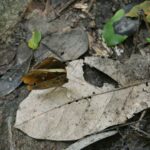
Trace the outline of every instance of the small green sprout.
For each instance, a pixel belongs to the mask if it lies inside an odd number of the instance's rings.
[[[36,50],[38,47],[41,40],[41,32],[37,31],[33,31],[32,33],[32,37],[31,38],[28,42],[28,47],[34,50]]]

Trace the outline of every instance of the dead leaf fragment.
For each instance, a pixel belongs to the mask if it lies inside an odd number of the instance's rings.
[[[62,58],[63,61],[72,60],[79,58],[82,55],[88,50],[88,37],[86,32],[81,28],[77,28],[66,32],[60,33],[55,33],[51,35],[44,38],[42,42],[42,43],[48,47],[51,52],[57,56],[57,57]]]
[[[150,18],[149,20],[150,14],[150,1],[147,0],[145,1],[144,2],[133,7],[126,15],[126,16],[131,17],[136,17],[137,18],[138,17],[141,10],[143,10],[145,15],[146,15],[146,19],[149,23],[150,22]]]
[[[6,47],[4,48],[2,47],[4,46],[0,47],[1,51],[0,49],[0,59],[1,57],[0,62],[0,75],[4,75],[2,74],[6,73],[7,70],[11,68],[11,67],[14,63],[15,58],[16,54],[16,51],[12,49]]]
[[[108,51],[109,50],[105,48],[103,44],[106,44],[104,43],[100,40],[96,40],[96,35],[94,34],[88,33],[89,45],[89,47],[91,51],[93,56],[100,56],[107,57],[111,55],[110,50]]]
[[[89,136],[86,137],[76,142],[71,145],[66,149],[64,150],[81,150],[86,147],[96,142],[111,136],[116,134],[118,132],[116,131],[110,131],[108,132],[104,132]]]
[[[0,96],[4,96],[10,93],[16,89],[21,83],[22,82],[21,80],[22,76],[28,72],[30,65],[32,57],[32,52],[27,46],[25,43],[22,43],[18,49],[18,52],[16,58],[16,64],[3,75],[0,79]]]

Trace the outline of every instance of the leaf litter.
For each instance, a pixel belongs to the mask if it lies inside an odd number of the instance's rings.
[[[85,147],[91,143],[92,138],[94,138],[92,142],[98,140],[105,138],[105,133],[101,133],[96,136],[95,133],[103,131],[106,128],[115,125],[122,124],[130,118],[134,116],[134,114],[148,108],[150,104],[148,101],[150,91],[149,86],[149,56],[143,57],[139,55],[134,55],[128,60],[122,63],[113,59],[96,57],[86,57],[83,59],[77,59],[87,52],[89,47],[87,35],[84,28],[75,28],[64,32],[62,28],[67,26],[69,22],[61,20],[61,18],[51,23],[46,22],[46,19],[42,16],[37,16],[41,19],[36,18],[37,12],[29,17],[26,23],[28,30],[32,31],[35,27],[44,35],[44,39],[39,46],[43,45],[63,62],[68,60],[71,62],[66,62],[66,66],[65,79],[67,74],[68,82],[62,82],[62,87],[58,87],[55,81],[54,86],[44,86],[44,91],[42,85],[46,84],[46,85],[50,84],[53,80],[44,77],[44,82],[43,79],[44,72],[52,74],[52,69],[41,65],[37,66],[30,71],[28,75],[31,73],[31,76],[24,76],[24,81],[30,84],[35,79],[36,81],[33,82],[30,89],[39,89],[37,90],[32,90],[28,97],[20,104],[20,107],[17,112],[15,127],[21,130],[30,136],[39,139],[47,139],[59,141],[64,141],[77,140],[83,138],[83,143],[85,138],[83,137],[93,134],[95,135],[90,137],[86,144],[81,146]],[[27,56],[21,57],[17,60],[18,64],[24,64],[26,67],[22,65],[17,69],[21,74],[18,78],[17,85],[7,92],[5,93],[8,94],[20,84],[21,75],[27,73],[30,64],[31,58],[26,61]],[[35,75],[39,74],[37,81],[35,76]],[[77,143],[77,148],[80,147],[80,143]],[[100,50],[98,45],[96,45],[96,49]],[[108,132],[108,136],[111,136],[111,132]],[[71,45],[67,46],[70,40]],[[63,44],[65,47],[61,48]],[[43,27],[43,21],[45,25]],[[80,9],[85,9],[81,7]],[[15,66],[14,69],[16,71]]]
[[[138,55],[132,55],[131,58],[123,63],[107,58],[91,57],[87,57],[84,59],[75,60],[68,63],[66,68],[67,72],[68,83],[64,84],[63,87],[55,88],[51,88],[43,90],[32,90],[29,96],[20,104],[20,108],[17,112],[15,127],[21,130],[30,136],[39,139],[46,139],[60,141],[64,141],[77,140],[83,138],[88,135],[102,131],[106,128],[115,125],[121,124],[125,122],[135,114],[149,107],[148,96],[149,98],[149,86],[145,83],[149,83],[149,56],[145,57]],[[56,38],[54,41],[62,34],[54,33],[52,37],[48,35],[46,39],[50,40],[44,43],[49,49],[54,50],[56,46],[52,46],[48,43],[54,43],[48,38],[54,38],[56,34]],[[68,59],[64,57],[62,60],[68,60],[77,59],[71,57],[71,54]],[[91,76],[95,75],[94,79],[90,82]],[[56,56],[62,57],[60,51]],[[56,52],[62,49],[60,47],[55,50]],[[103,77],[104,81],[99,80]],[[109,81],[105,79],[109,77]],[[90,144],[90,141],[85,144]],[[79,144],[76,145],[79,149]]]

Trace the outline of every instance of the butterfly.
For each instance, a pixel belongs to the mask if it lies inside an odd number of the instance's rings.
[[[27,88],[30,90],[35,89],[44,89],[53,87],[57,87],[61,86],[68,81],[65,66],[66,68],[66,64],[60,61],[55,58],[51,57],[44,59],[43,61],[33,67],[33,69],[31,69],[31,71],[22,77],[22,81],[26,84],[27,84]]]

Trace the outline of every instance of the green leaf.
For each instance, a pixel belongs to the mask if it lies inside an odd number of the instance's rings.
[[[150,38],[146,38],[146,41],[150,43]]]
[[[105,41],[108,46],[114,46],[118,44],[123,42],[127,37],[126,35],[120,35],[115,33],[114,29],[113,24],[121,19],[125,14],[124,10],[122,9],[120,9],[120,10],[116,12],[114,16],[105,24],[102,35]]]
[[[37,31],[33,31],[32,33],[32,37],[31,38],[28,42],[28,47],[34,50],[36,50],[38,47],[41,40],[41,32]]]
[[[125,15],[125,11],[122,9],[121,9],[117,11],[111,19],[111,20],[113,23],[118,21]]]

